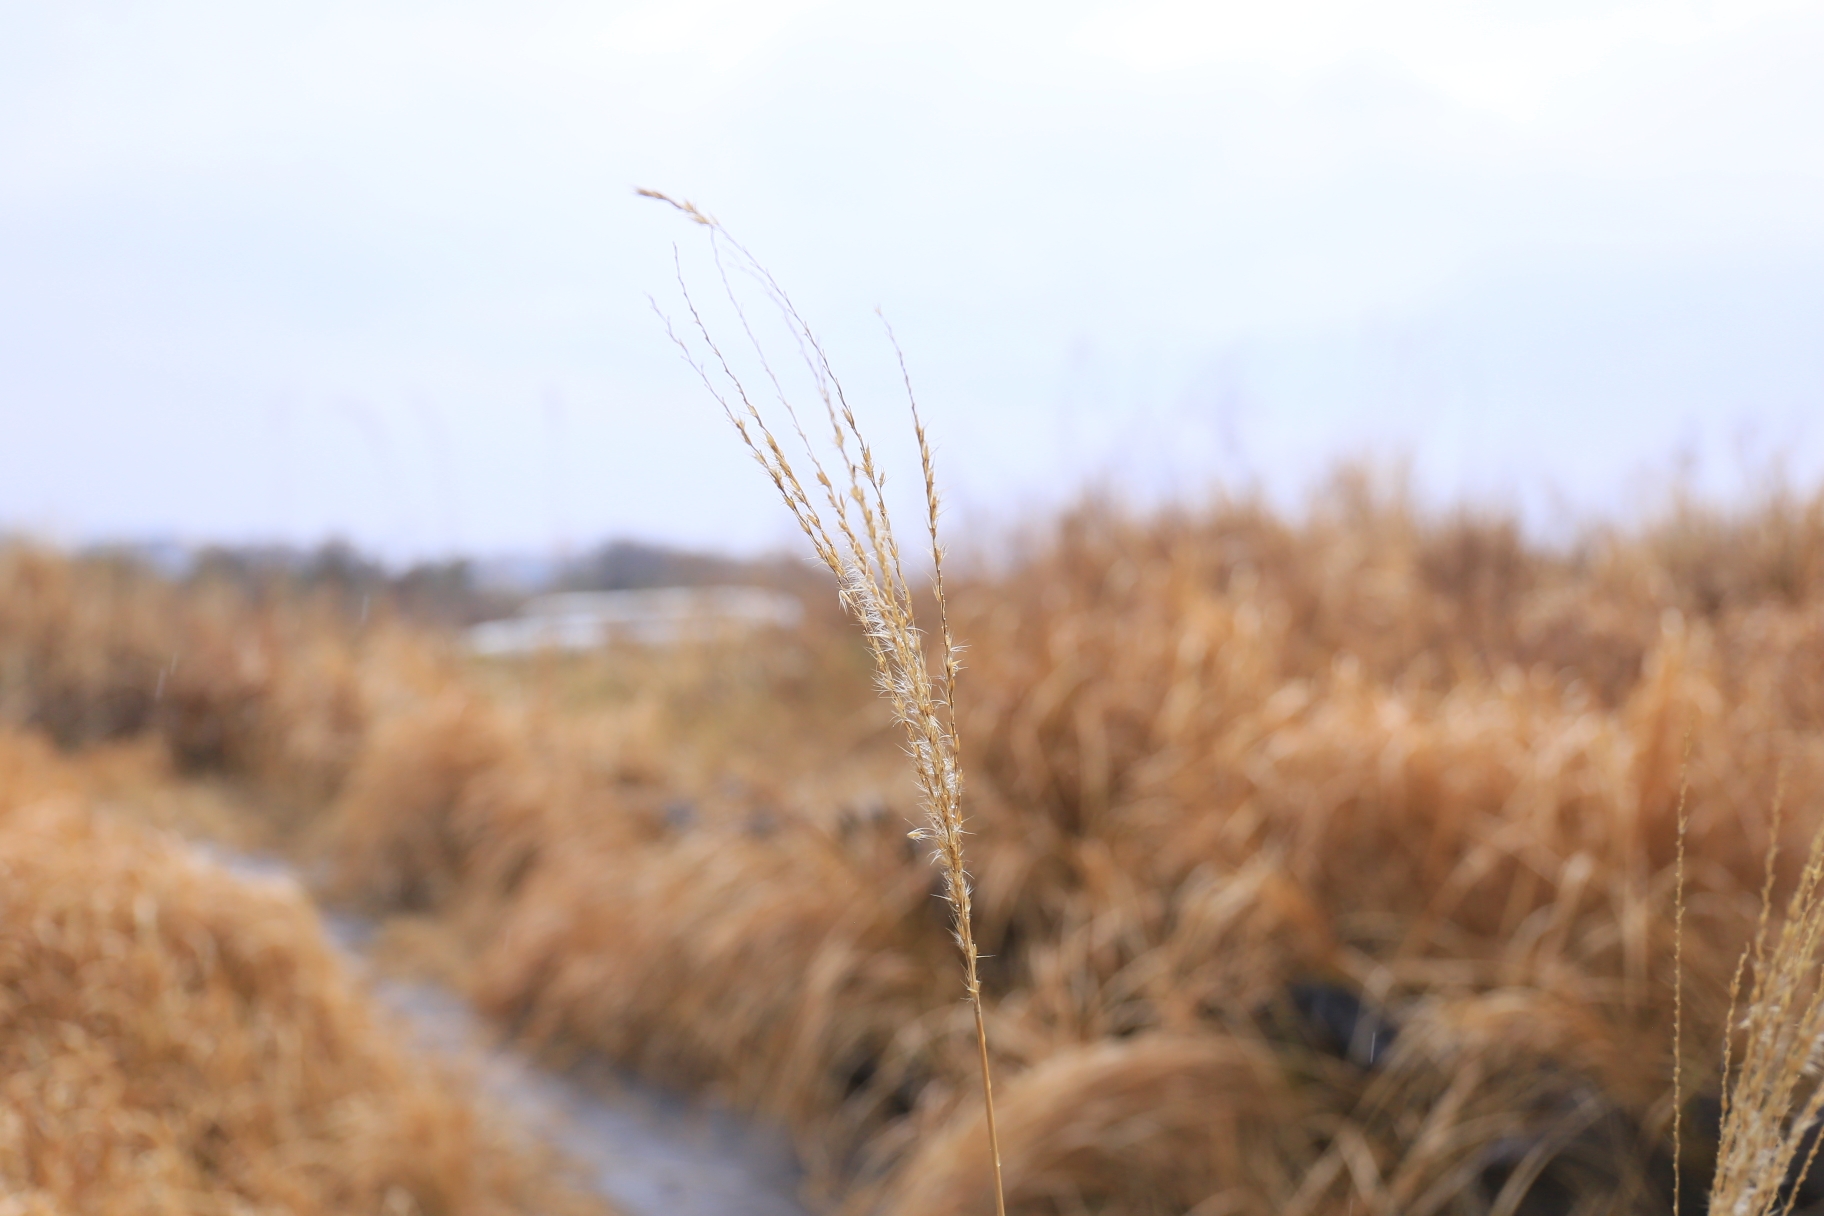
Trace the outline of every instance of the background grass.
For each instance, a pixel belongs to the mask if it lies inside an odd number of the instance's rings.
[[[1011,1210],[1026,1213],[1666,1211],[1670,1206],[1674,866],[1680,783],[1690,784],[1684,956],[1685,1211],[1700,1203],[1716,1157],[1718,1077],[1735,961],[1755,932],[1776,787],[1786,790],[1776,904],[1794,888],[1824,795],[1824,498],[1783,495],[1739,512],[1682,504],[1635,528],[1592,528],[1565,546],[1541,546],[1498,515],[1427,515],[1369,477],[1345,475],[1295,519],[1248,500],[1141,515],[1092,499],[952,574],[951,621],[968,654],[957,709],[969,752],[970,863]],[[505,1026],[556,1051],[596,1050],[647,1074],[784,1120],[796,1131],[816,1199],[836,1211],[991,1211],[971,1015],[958,1000],[949,923],[930,866],[905,840],[918,806],[862,644],[841,622],[831,584],[797,631],[561,659],[471,660],[451,636],[377,601],[363,619],[280,584],[174,583],[118,559],[75,559],[15,545],[0,556],[0,703],[13,730],[56,741],[82,766],[102,741],[139,740],[191,782],[236,790],[236,831],[317,860],[327,894],[391,913],[400,948],[461,982]]]

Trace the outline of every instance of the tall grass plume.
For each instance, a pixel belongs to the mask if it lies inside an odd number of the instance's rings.
[[[952,698],[959,669],[959,650],[950,629],[938,527],[940,504],[932,453],[901,351],[893,341],[920,454],[934,595],[940,622],[939,663],[929,663],[884,492],[885,479],[823,346],[774,277],[712,217],[691,204],[654,191],[640,193],[669,204],[707,231],[724,289],[749,345],[802,447],[816,490],[807,488],[755,397],[717,343],[680,272],[679,285],[707,360],[666,324],[674,340],[782,497],[823,563],[839,581],[842,603],[861,625],[875,664],[879,687],[905,733],[926,821],[909,835],[932,848],[932,859],[940,869],[975,1025],[997,1214],[1005,1215],[1005,1202],[968,871],[964,854],[963,778]],[[729,264],[755,281],[792,333],[829,427],[830,455],[820,457],[728,278]]]
[[[1817,1080],[1824,1053],[1824,985],[1819,978],[1824,962],[1824,830],[1814,839],[1774,940],[1767,942],[1776,850],[1770,846],[1761,922],[1741,961],[1732,990],[1730,1031],[1741,1030],[1744,1040],[1740,1062],[1731,1070],[1732,1049],[1725,1053],[1719,1151],[1709,1210],[1725,1216],[1757,1216],[1790,1212],[1817,1155],[1821,1138],[1816,1125],[1824,1110],[1824,1088]],[[1739,1007],[1741,972],[1753,968],[1746,1007]]]

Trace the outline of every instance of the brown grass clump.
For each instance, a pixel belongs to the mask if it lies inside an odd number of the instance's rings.
[[[482,1119],[456,1081],[401,1051],[326,943],[314,912],[297,889],[239,881],[177,845],[84,807],[80,779],[35,740],[0,733],[0,1144],[0,1179],[24,1211],[96,1212],[472,1214],[596,1210],[550,1178],[550,1164],[528,1156]]]
[[[337,876],[344,891],[385,907],[417,911],[437,907],[465,886],[491,888],[509,882],[528,865],[541,833],[535,820],[550,800],[549,782],[535,784],[536,765],[525,733],[505,710],[455,689],[444,689],[406,706],[379,723],[363,745],[342,792],[329,809],[326,827],[331,855],[344,859]]]
[[[0,543],[0,722],[43,731],[66,748],[152,734],[164,741],[176,763],[190,771],[230,771],[263,779],[275,792],[274,804],[289,809],[319,801],[337,788],[367,725],[356,670],[357,640],[351,628],[324,604],[295,596],[253,596],[237,585],[207,580],[182,588],[123,557],[98,556],[72,560],[27,544]]]
[[[1298,1102],[1272,1058],[1259,1044],[1210,1036],[1183,1038],[1159,1035],[1060,1051],[1022,1074],[1000,1096],[1001,1141],[1007,1162],[1006,1191],[1011,1211],[1056,1213],[1115,1211],[1143,1216],[1273,1210],[1294,1194],[1311,1154]],[[882,1210],[896,1216],[989,1213],[992,1176],[980,1117],[961,1118],[923,1144]]]
[[[636,849],[618,863],[593,850],[555,859],[538,869],[482,964],[484,1000],[540,1038],[582,1038],[653,1074],[695,1087],[720,1083],[726,1098],[799,1120],[828,1109],[846,1097],[829,1061],[867,1062],[928,1007],[931,986],[917,942],[901,926],[928,896],[924,882],[909,882],[903,866],[869,866],[822,835],[787,827],[761,839],[741,830],[699,830],[669,849]]]

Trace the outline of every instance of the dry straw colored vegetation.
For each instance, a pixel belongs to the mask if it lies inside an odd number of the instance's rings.
[[[120,756],[92,756],[80,767],[54,755],[42,739],[0,732],[0,1157],[5,1211],[54,1213],[371,1213],[395,1216],[597,1211],[553,1179],[552,1163],[485,1123],[458,1080],[405,1053],[325,940],[315,911],[296,886],[244,883],[175,840],[95,808],[97,776],[121,777]],[[157,780],[128,755],[127,773]]]
[[[1816,1085],[1820,1051],[1824,1049],[1824,984],[1820,983],[1820,967],[1824,962],[1824,833],[1818,834],[1792,893],[1772,946],[1767,940],[1772,890],[1764,894],[1761,920],[1731,988],[1730,1021],[1740,1026],[1745,1041],[1736,1071],[1733,1042],[1725,1050],[1718,1165],[1711,1202],[1720,1211],[1748,1216],[1789,1211],[1795,1204],[1781,1182],[1809,1177],[1821,1143],[1819,1116],[1824,1107],[1824,1088]],[[1741,974],[1752,965],[1754,977],[1744,1006],[1739,1004]]]
[[[1242,499],[1142,515],[1090,500],[1005,547],[1014,557],[952,567],[949,623],[968,650],[954,733],[968,740],[969,871],[1009,1211],[1027,1214],[1667,1212],[1672,1205],[1673,944],[1680,787],[1686,785],[1681,1211],[1701,1212],[1720,1161],[1729,1216],[1819,1202],[1769,1151],[1807,1157],[1815,980],[1815,881],[1801,878],[1824,792],[1824,498],[1780,495],[1740,513],[1677,505],[1650,524],[1544,548],[1501,517],[1426,515],[1371,477],[1342,477],[1295,519]],[[8,717],[69,747],[134,736],[273,813],[261,831],[320,857],[340,894],[394,912],[507,1028],[558,1049],[599,1051],[652,1076],[786,1121],[798,1134],[816,1201],[835,1211],[920,1216],[993,1210],[973,1013],[960,995],[941,875],[905,837],[920,815],[891,715],[872,693],[868,652],[831,606],[795,632],[666,653],[617,648],[578,660],[479,664],[380,609],[364,623],[297,596],[172,585],[123,565],[12,549],[0,565],[0,652]],[[1771,918],[1728,1017],[1738,957],[1757,940],[1767,853],[1778,839]],[[48,1075],[69,1047],[48,1045],[22,1076]],[[1732,1105],[1721,1111],[1724,1041],[1731,1041]]]

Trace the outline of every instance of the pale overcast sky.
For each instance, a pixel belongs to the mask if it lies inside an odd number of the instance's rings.
[[[337,532],[395,556],[571,547],[614,534],[750,548],[790,538],[789,524],[664,336],[646,297],[673,308],[672,242],[700,269],[698,232],[631,191],[645,185],[692,198],[722,218],[797,296],[886,430],[901,423],[874,307],[899,330],[961,512],[1000,519],[1056,501],[1093,476],[1150,496],[1254,479],[1288,495],[1347,453],[1409,454],[1428,493],[1554,508],[1627,510],[1684,461],[1717,488],[1775,458],[1810,480],[1824,458],[1824,3],[1429,3],[1418,0],[1091,4],[614,3],[168,0],[0,0],[0,525],[75,541],[108,537],[312,541]]]

